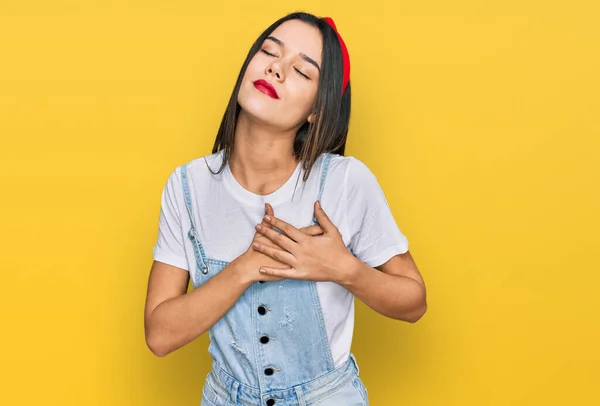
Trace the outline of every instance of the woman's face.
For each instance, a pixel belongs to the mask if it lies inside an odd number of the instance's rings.
[[[243,78],[238,96],[238,102],[246,114],[259,121],[284,131],[298,127],[308,120],[312,121],[312,111],[316,100],[322,54],[322,40],[320,30],[299,20],[289,20],[280,25],[264,42],[260,49],[250,62]]]

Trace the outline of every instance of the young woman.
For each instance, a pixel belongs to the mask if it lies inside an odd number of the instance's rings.
[[[354,296],[381,314],[413,323],[426,312],[425,284],[408,250],[408,242],[396,224],[383,193],[373,173],[359,159],[343,156],[350,113],[350,65],[347,50],[331,19],[296,12],[275,22],[254,43],[243,65],[215,141],[212,153],[176,168],[169,177],[162,194],[158,239],[154,248],[145,313],[146,342],[153,353],[163,357],[208,331],[213,365],[203,388],[202,405],[368,405],[367,392],[359,376],[357,361],[350,351],[354,324]],[[195,289],[186,294],[190,277]]]

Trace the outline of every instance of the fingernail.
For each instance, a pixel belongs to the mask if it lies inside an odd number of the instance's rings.
[[[259,244],[258,243],[254,243],[252,244],[253,248],[258,249],[259,248]]]
[[[271,217],[269,216],[265,216],[264,218],[267,222],[271,221]]]
[[[267,204],[266,202],[265,204],[265,213],[266,213],[268,209]]]
[[[266,273],[266,270],[261,268],[259,271],[262,273]]]
[[[262,228],[260,224],[258,224],[257,226],[256,224],[256,229],[258,230],[262,230],[260,229]]]
[[[321,205],[319,201],[316,202],[318,208],[320,209],[321,207]]]

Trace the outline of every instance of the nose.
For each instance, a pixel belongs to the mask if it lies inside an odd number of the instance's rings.
[[[266,72],[267,74],[275,77],[280,82],[284,80],[284,76],[283,71],[278,63],[274,63],[267,67]]]

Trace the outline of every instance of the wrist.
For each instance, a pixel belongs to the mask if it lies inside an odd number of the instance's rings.
[[[241,285],[247,288],[255,281],[251,279],[250,275],[251,273],[247,271],[247,263],[245,260],[247,252],[244,253],[236,258],[230,263],[231,271],[234,276],[234,279]]]
[[[339,279],[337,283],[347,288],[348,289],[356,284],[356,281],[360,274],[361,269],[364,264],[357,258],[349,252],[340,263],[341,265],[339,275],[340,275]]]

